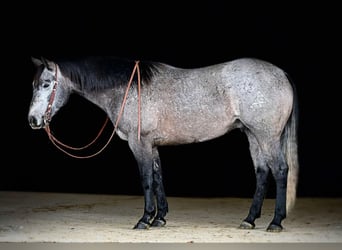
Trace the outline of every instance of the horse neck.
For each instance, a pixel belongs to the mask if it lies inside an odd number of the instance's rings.
[[[75,90],[74,92],[87,100],[97,106],[105,112],[110,118],[113,122],[116,119],[120,110],[122,102],[123,99],[125,94],[125,89],[123,88],[119,88],[118,86],[118,88],[99,91],[89,91]]]

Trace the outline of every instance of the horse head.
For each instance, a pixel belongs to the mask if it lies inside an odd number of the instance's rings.
[[[32,57],[32,61],[36,68],[36,73],[33,82],[33,93],[31,102],[29,110],[28,118],[31,128],[35,129],[39,129],[44,128],[48,126],[52,118],[57,112],[67,101],[70,95],[70,91],[65,85],[65,80],[62,75],[57,64],[56,63],[45,58],[38,59]]]

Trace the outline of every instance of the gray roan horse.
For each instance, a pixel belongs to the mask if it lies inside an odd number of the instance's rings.
[[[284,71],[272,64],[259,59],[243,58],[213,65],[189,69],[175,67],[162,63],[130,60],[107,56],[92,56],[86,57],[55,60],[43,58],[31,58],[37,70],[33,82],[33,95],[28,116],[29,125],[34,129],[47,128],[51,119],[61,107],[65,105],[72,93],[76,93],[104,110],[113,124],[117,123],[116,132],[121,139],[126,140],[138,164],[144,196],[144,214],[134,227],[136,229],[146,229],[150,227],[160,227],[166,224],[165,217],[168,211],[168,205],[162,181],[161,163],[158,152],[158,146],[201,142],[221,136],[236,128],[244,132],[248,139],[250,152],[255,169],[256,179],[256,189],[248,215],[241,223],[240,228],[251,229],[255,227],[255,220],[260,217],[263,201],[265,197],[269,172],[273,175],[276,186],[275,209],[273,219],[267,227],[267,231],[276,232],[282,231],[282,221],[295,203],[298,172],[297,137],[298,111],[295,89]],[[134,74],[133,81],[130,80],[137,65],[139,70]],[[130,81],[132,86],[126,88]]]

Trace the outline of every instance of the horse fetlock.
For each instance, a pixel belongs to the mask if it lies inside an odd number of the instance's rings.
[[[151,227],[151,223],[155,216],[154,217],[155,211],[151,212],[153,213],[149,213],[145,212],[143,216],[134,227],[134,229],[149,229]]]

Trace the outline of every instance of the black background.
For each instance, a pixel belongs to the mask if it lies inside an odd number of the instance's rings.
[[[32,130],[26,120],[32,92],[31,84],[34,70],[30,59],[32,55],[42,55],[48,57],[65,57],[69,55],[109,55],[165,62],[179,67],[190,68],[209,65],[242,57],[255,57],[272,62],[290,74],[298,89],[300,114],[299,143],[300,176],[297,196],[306,197],[334,197],[342,195],[341,181],[342,177],[340,158],[340,89],[341,77],[339,36],[341,30],[337,8],[328,4],[311,4],[303,7],[295,5],[252,5],[244,1],[240,6],[223,1],[211,1],[199,3],[177,4],[168,1],[153,5],[130,3],[123,5],[116,2],[106,5],[83,5],[76,9],[69,6],[52,5],[44,10],[34,8],[24,15],[11,15],[4,22],[3,38],[2,97],[2,160],[0,190],[121,194],[142,194],[136,162],[126,143],[115,137],[106,150],[97,157],[85,160],[73,159],[59,151],[52,145],[44,131]],[[252,197],[255,185],[254,172],[245,135],[237,130],[225,136],[205,143],[160,148],[165,188],[168,196],[227,196]],[[105,120],[105,114],[92,104],[74,95],[67,105],[54,118],[51,127],[57,137],[68,144],[83,145],[95,136]],[[275,195],[272,181],[268,196]],[[112,126],[108,126],[105,135],[110,135]]]

